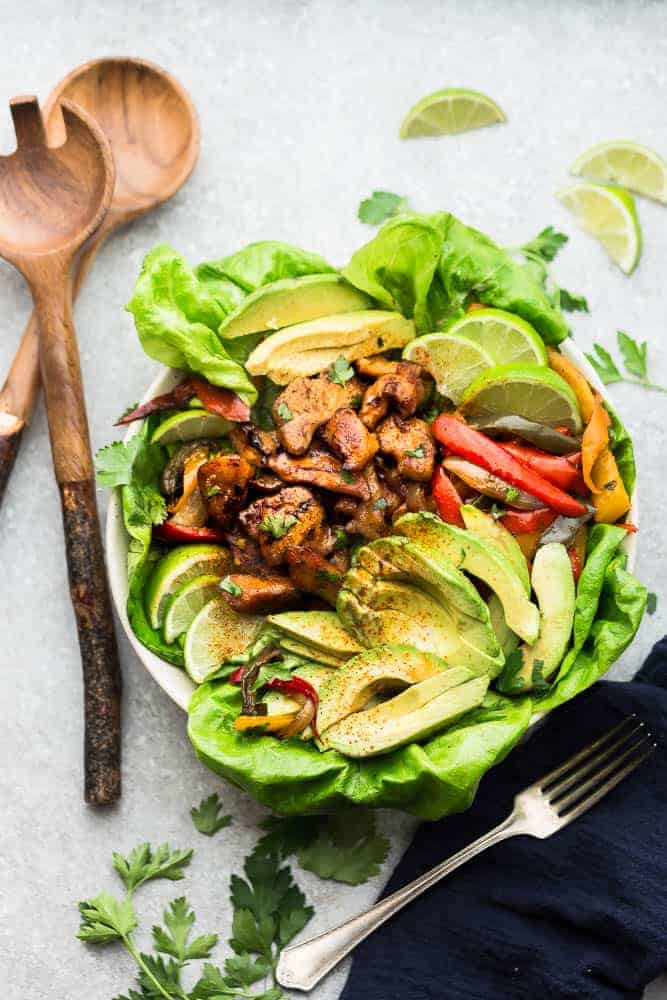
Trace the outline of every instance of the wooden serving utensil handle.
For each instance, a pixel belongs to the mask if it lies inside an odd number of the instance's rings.
[[[85,800],[92,805],[111,805],[120,796],[120,715],[121,675],[96,502],[93,468],[78,351],[72,319],[71,293],[66,271],[49,268],[50,276],[39,283],[35,297],[35,309],[39,326],[41,368],[55,471],[61,495],[70,591],[76,619],[83,667],[85,740]]]

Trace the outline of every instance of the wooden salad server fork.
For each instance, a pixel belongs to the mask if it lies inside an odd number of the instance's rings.
[[[75,69],[54,88],[45,106],[44,113],[49,143],[58,144],[63,140],[59,103],[63,99],[72,101],[92,115],[111,144],[116,170],[114,195],[107,214],[78,257],[74,270],[73,299],[77,296],[86,275],[100,247],[116,229],[162,204],[176,193],[191,174],[198,156],[200,136],[197,115],[189,95],[169,73],[152,63],[137,58],[121,57],[92,60]],[[25,329],[9,373],[0,393],[0,504],[17,456],[23,428],[30,420],[39,387],[39,356],[37,320],[34,312]]]
[[[120,794],[120,699],[121,677],[96,504],[93,467],[77,343],[71,312],[71,271],[76,253],[102,222],[114,191],[114,168],[110,146],[99,126],[85,112],[67,101],[61,104],[66,139],[61,146],[47,146],[44,124],[36,97],[18,97],[10,102],[18,149],[9,156],[0,156],[0,255],[20,271],[30,287],[39,326],[39,353],[55,472],[61,495],[70,590],[77,624],[84,674],[85,757],[85,800],[99,806],[114,802]]]

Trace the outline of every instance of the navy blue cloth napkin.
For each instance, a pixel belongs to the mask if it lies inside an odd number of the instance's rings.
[[[557,711],[540,730],[483,778],[474,806],[464,814],[421,826],[385,891],[390,893],[489,830],[508,814],[515,794],[632,712],[645,721],[661,746],[639,769],[584,816],[548,840],[516,837],[490,849],[455,872],[397,915],[356,950],[352,970],[340,1000],[541,1000],[567,998],[599,1000],[642,997],[643,987],[667,968],[667,637],[657,643],[637,677],[630,683],[601,682]]]

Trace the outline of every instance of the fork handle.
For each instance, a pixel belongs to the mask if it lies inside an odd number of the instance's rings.
[[[384,899],[368,910],[348,920],[336,927],[299,945],[288,948],[283,951],[277,967],[277,979],[282,987],[309,991],[360,943],[392,916],[450,873],[492,845],[524,831],[519,827],[516,816],[513,812],[505,821],[463,849]]]
[[[40,362],[56,478],[60,489],[70,592],[76,619],[83,670],[84,692],[84,798],[91,805],[110,805],[120,796],[120,713],[121,675],[96,502],[94,478],[78,351],[72,319],[70,285],[65,268],[47,273],[36,291],[35,304],[40,333]]]

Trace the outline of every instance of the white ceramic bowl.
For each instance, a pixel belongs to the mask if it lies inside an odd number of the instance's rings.
[[[115,489],[109,504],[106,523],[106,557],[114,603],[125,632],[140,661],[162,688],[182,709],[186,710],[195,686],[183,669],[169,664],[143,646],[133,633],[126,614],[126,605],[128,589],[126,569],[128,537],[123,524],[119,492]],[[569,339],[560,345],[561,352],[573,361],[605,398],[610,397],[582,352]],[[164,367],[145,393],[142,403],[169,390],[183,375]],[[629,569],[634,570],[637,548],[637,535],[629,534],[623,544],[628,558]],[[628,517],[634,524],[639,525],[638,503],[635,490],[632,507]],[[141,422],[131,425],[125,437],[125,441],[138,432]]]

